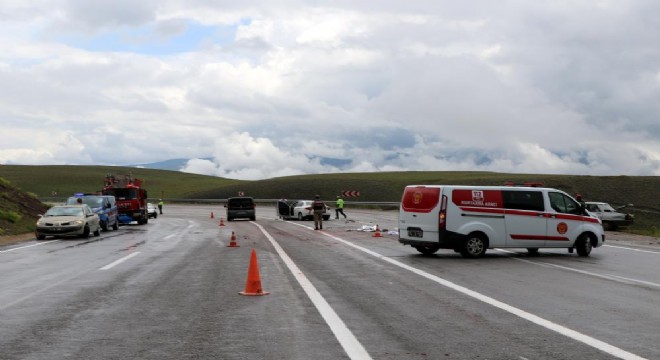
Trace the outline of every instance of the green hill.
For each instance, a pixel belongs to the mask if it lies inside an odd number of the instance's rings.
[[[634,207],[628,210],[636,215],[636,224],[627,230],[639,233],[657,235],[660,227],[660,176],[590,176],[498,173],[490,172],[392,172],[324,174],[281,177],[256,181],[245,181],[171,171],[139,168],[100,166],[38,166],[0,165],[0,177],[7,179],[13,184],[45,201],[62,199],[76,192],[93,192],[99,190],[106,174],[130,174],[143,180],[151,198],[163,198],[171,201],[177,199],[224,199],[242,192],[257,199],[278,199],[284,196],[289,199],[308,199],[319,193],[322,198],[332,200],[344,190],[360,191],[360,198],[346,198],[348,206],[357,201],[372,202],[399,202],[404,186],[411,184],[501,185],[508,181],[522,183],[527,181],[542,182],[545,186],[560,189],[570,194],[580,193],[585,200],[604,201],[616,206],[633,203]]]
[[[0,177],[4,178],[24,190],[35,194],[41,199],[58,201],[79,192],[91,193],[101,190],[106,174],[121,175],[129,174],[136,178],[142,179],[144,186],[148,191],[151,198],[189,198],[201,189],[211,189],[234,184],[242,181],[202,175],[191,174],[174,171],[127,167],[101,166],[35,166],[13,165],[0,165]]]

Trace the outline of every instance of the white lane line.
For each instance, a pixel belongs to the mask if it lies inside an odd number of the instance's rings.
[[[660,255],[660,252],[657,251],[645,250],[634,248],[618,246],[608,245],[603,245],[604,247],[608,247],[622,249],[633,251],[641,252],[645,253],[658,254]]]
[[[372,359],[364,347],[347,327],[343,321],[332,308],[318,291],[277,242],[263,227],[255,222],[251,222],[257,226],[268,239],[291,272],[324,319],[350,359],[361,360],[367,360]]]
[[[139,252],[134,252],[107,265],[99,269],[100,270],[107,270],[112,268],[117,265],[122,263],[127,260],[141,253]]]
[[[322,232],[318,232],[324,235],[391,264],[412,272],[423,277],[468,296],[505,311],[538,325],[604,352],[621,359],[632,360],[639,360],[644,358],[602,341],[550,321],[487,296],[426,272],[357,245],[328,233]]]
[[[0,253],[4,253],[22,249],[38,246],[54,242],[60,241],[62,240],[50,240],[52,241],[40,242],[36,244],[28,245],[0,251]]]
[[[512,259],[534,265],[545,267],[551,267],[573,272],[578,273],[585,275],[622,283],[629,284],[640,284],[660,288],[660,284],[641,280],[623,277],[615,275],[605,274],[600,274],[578,269],[550,263],[539,261],[534,261],[513,257],[509,257]],[[513,254],[519,254],[512,251],[500,249],[495,249],[496,251]]]

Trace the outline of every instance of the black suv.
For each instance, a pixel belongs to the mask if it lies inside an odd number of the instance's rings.
[[[226,206],[227,210],[227,220],[231,221],[237,218],[247,218],[253,221],[256,219],[255,214],[255,205],[253,197],[232,197],[228,198]]]

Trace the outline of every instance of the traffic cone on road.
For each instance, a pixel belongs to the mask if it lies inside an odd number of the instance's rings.
[[[236,236],[234,232],[232,232],[229,245],[226,246],[229,247],[241,247],[237,244],[236,240]]]
[[[248,270],[248,274],[246,284],[244,291],[240,292],[238,294],[249,296],[257,296],[268,295],[268,292],[263,291],[261,283],[257,260],[256,253],[254,249],[252,249],[250,262]]]
[[[382,237],[378,224],[376,226],[375,232],[373,236],[374,237]]]
[[[225,226],[223,218],[221,217],[220,219],[219,226]]]
[[[210,217],[212,219],[214,219],[214,214],[215,213],[211,212]]]

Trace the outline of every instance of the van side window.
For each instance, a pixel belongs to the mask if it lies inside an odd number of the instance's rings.
[[[563,194],[554,192],[550,192],[548,193],[551,206],[555,211],[559,213],[563,213],[581,215],[580,209],[578,204],[574,200]]]
[[[512,191],[502,190],[503,204],[506,209],[528,210],[535,211],[544,211],[544,205],[543,196],[540,191]]]

